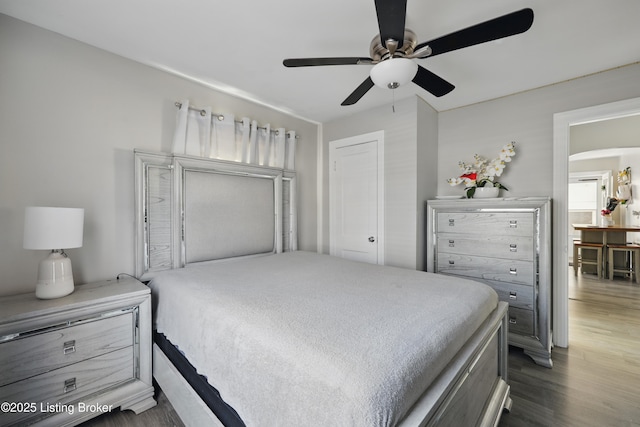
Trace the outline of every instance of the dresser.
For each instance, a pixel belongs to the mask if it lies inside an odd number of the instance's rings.
[[[86,420],[117,408],[131,410],[138,413],[154,406],[151,364],[151,305],[149,288],[131,277],[76,286],[72,294],[58,299],[38,300],[33,293],[0,298],[0,419],[0,426],[33,424],[58,426],[78,424]]]
[[[521,198],[517,199],[473,199],[433,200],[427,202],[426,266],[428,271],[472,279],[489,285],[496,291],[500,299],[509,303],[509,343],[522,348],[537,364],[552,368],[551,350],[552,346],[551,319],[551,202],[549,198]]]

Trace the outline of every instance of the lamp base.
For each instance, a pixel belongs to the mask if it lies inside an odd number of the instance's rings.
[[[74,284],[70,259],[62,251],[52,251],[49,256],[39,263],[38,278],[36,286],[36,297],[40,299],[53,299],[65,296],[74,291]]]

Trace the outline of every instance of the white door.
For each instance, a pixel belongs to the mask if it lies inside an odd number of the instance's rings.
[[[330,142],[329,164],[330,174],[330,246],[332,255],[354,260],[383,265],[383,232],[384,228],[383,215],[383,132],[376,133]]]

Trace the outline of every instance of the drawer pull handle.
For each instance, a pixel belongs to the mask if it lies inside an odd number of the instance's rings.
[[[64,385],[64,393],[67,393],[76,390],[76,379],[75,377],[70,379],[65,380]]]
[[[510,267],[509,274],[513,275],[517,275],[517,268],[512,267],[511,269]]]
[[[448,222],[449,222],[449,226],[455,226],[455,219],[449,219]]]
[[[517,220],[510,220],[509,224],[510,228],[517,228]]]
[[[67,355],[65,354],[76,353],[75,340],[73,340],[71,341],[64,342],[63,347],[63,354]]]
[[[510,252],[517,252],[517,244],[510,244]]]
[[[448,261],[449,265],[453,265],[456,263],[454,262],[456,261],[450,260]]]
[[[455,241],[453,240],[449,240],[448,243],[449,243],[449,247],[455,247]]]
[[[517,320],[516,318],[510,317],[509,319],[509,323],[512,324],[517,324]]]
[[[517,292],[511,291],[510,291],[509,295],[509,299],[513,300],[517,300]]]

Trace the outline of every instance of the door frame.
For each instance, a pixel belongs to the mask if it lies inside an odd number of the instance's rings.
[[[568,288],[568,177],[568,164],[570,144],[570,126],[629,116],[640,114],[640,97],[616,102],[553,114],[553,174],[554,178],[553,191],[554,244],[553,249],[554,264],[553,279],[553,332],[554,344],[560,347],[568,347],[569,337]]]
[[[385,199],[384,194],[384,130],[373,132],[355,136],[332,141],[329,142],[329,220],[330,255],[335,255],[336,251],[335,245],[337,230],[335,226],[336,221],[334,207],[332,203],[335,181],[334,175],[331,172],[334,162],[337,149],[366,143],[376,141],[377,153],[377,209],[378,213],[377,226],[377,263],[383,266],[384,262],[385,235],[384,204]]]

